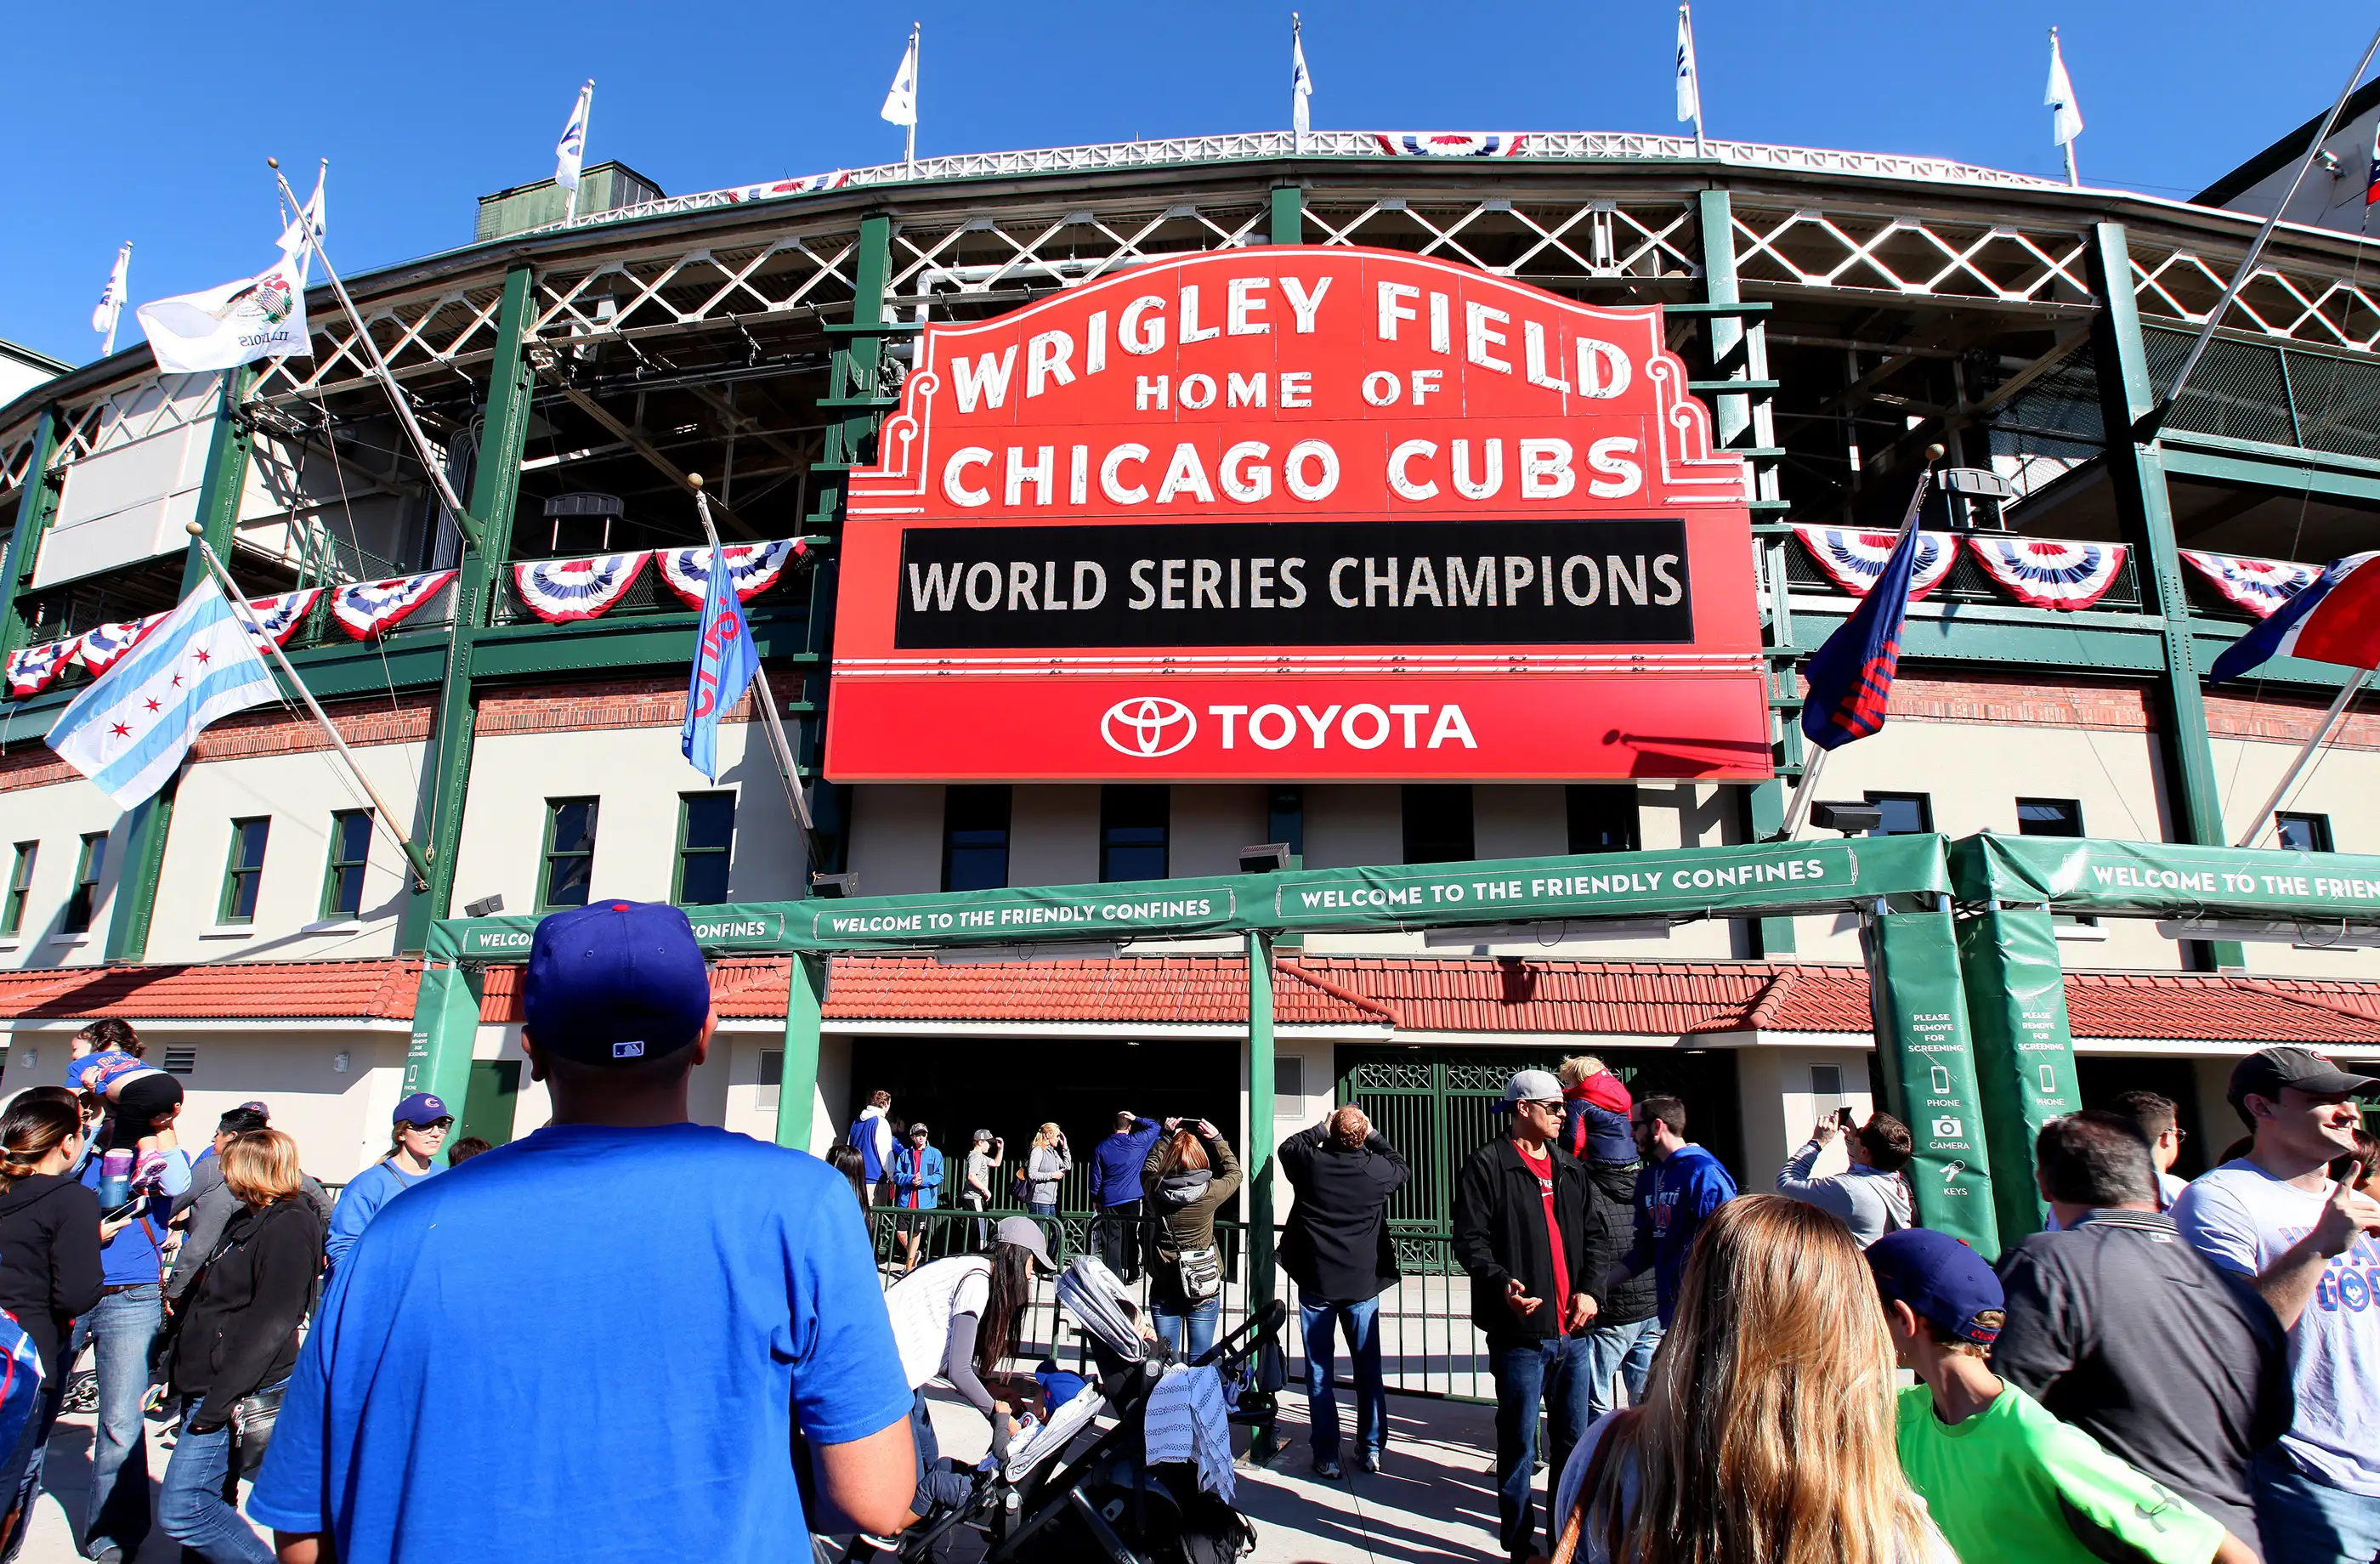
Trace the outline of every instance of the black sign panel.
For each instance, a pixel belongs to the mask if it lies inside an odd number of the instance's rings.
[[[904,531],[895,645],[903,649],[1377,645],[1510,645],[1689,643],[1694,636],[1683,521],[1673,517],[1616,520],[1176,524],[914,528]]]

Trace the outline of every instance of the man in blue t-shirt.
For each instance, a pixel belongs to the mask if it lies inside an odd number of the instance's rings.
[[[1631,1111],[1632,1134],[1645,1161],[1635,1184],[1635,1244],[1609,1275],[1607,1291],[1651,1268],[1655,1272],[1658,1318],[1666,1331],[1675,1311],[1683,1268],[1702,1223],[1719,1206],[1739,1194],[1732,1178],[1711,1153],[1684,1138],[1686,1109],[1681,1098],[1655,1094],[1635,1103]]]
[[[916,1482],[907,1388],[862,1225],[852,1221],[844,1180],[817,1158],[686,1121],[689,1073],[707,1058],[715,1022],[704,963],[684,913],[665,905],[605,902],[546,917],[534,935],[524,987],[524,1051],[552,1098],[549,1126],[405,1191],[383,1206],[331,1279],[300,1357],[249,1514],[273,1530],[284,1564],[542,1558],[806,1559],[808,1529],[888,1533],[906,1524]],[[796,1432],[807,1438],[820,1498],[841,1521],[807,1516],[789,1448]]]

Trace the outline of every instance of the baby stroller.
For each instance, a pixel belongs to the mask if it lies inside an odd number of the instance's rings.
[[[1162,1345],[1141,1336],[1137,1311],[1115,1276],[1094,1255],[1075,1258],[1057,1284],[1058,1303],[1087,1340],[1099,1376],[994,1470],[979,1473],[966,1504],[932,1516],[901,1534],[896,1558],[905,1564],[979,1557],[988,1564],[1017,1564],[1098,1559],[1112,1564],[1230,1564],[1254,1548],[1255,1526],[1229,1502],[1232,1481],[1226,1410],[1241,1397],[1249,1362],[1281,1330],[1287,1311],[1273,1302],[1188,1364],[1172,1361]],[[1152,1442],[1150,1413],[1154,1402],[1161,1417]],[[1116,1420],[1102,1433],[1096,1420],[1105,1412]],[[847,1556],[855,1561],[870,1557],[864,1545]],[[1149,1460],[1153,1441],[1161,1458]]]

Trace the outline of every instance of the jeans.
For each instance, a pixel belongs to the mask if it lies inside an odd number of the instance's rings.
[[[95,1558],[107,1546],[119,1547],[128,1558],[136,1556],[152,1525],[142,1404],[152,1381],[150,1350],[162,1324],[161,1288],[152,1282],[105,1295],[90,1313],[97,1363],[98,1404],[89,1516],[79,1544],[84,1558]]]
[[[39,1495],[47,1443],[58,1412],[67,1369],[62,1365],[55,1381],[44,1384],[15,1450],[0,1469],[0,1508],[14,1512],[14,1523],[0,1533],[0,1564],[12,1564],[22,1546],[30,1523],[30,1512]]]
[[[1143,1202],[1134,1199],[1105,1206],[1099,1222],[1099,1242],[1103,1261],[1120,1280],[1130,1282],[1139,1279],[1139,1222]]]
[[[942,1463],[924,1389],[914,1391],[910,1423],[916,1461],[917,1485],[910,1510],[921,1519],[929,1514],[936,1504],[955,1508],[965,1503],[973,1488],[969,1476]]]
[[[1497,1388],[1496,1437],[1500,1544],[1511,1558],[1523,1558],[1536,1551],[1536,1513],[1533,1472],[1540,1405],[1546,1409],[1549,1421],[1548,1479],[1555,1485],[1587,1423],[1593,1344],[1586,1336],[1504,1343],[1489,1340],[1490,1369]]]
[[[1027,1210],[1036,1217],[1048,1218],[1055,1218],[1058,1214],[1058,1207],[1055,1202],[1047,1203],[1028,1202]]]
[[[1214,1345],[1220,1311],[1220,1296],[1188,1305],[1186,1313],[1171,1312],[1165,1305],[1151,1302],[1150,1314],[1158,1335],[1169,1350],[1186,1362],[1196,1358]],[[1185,1322],[1187,1327],[1188,1346],[1185,1351],[1183,1342]]]
[[[2380,1499],[2348,1493],[2305,1473],[2277,1446],[2255,1457],[2252,1476],[2257,1524],[2266,1559],[2299,1564],[2369,1564],[2380,1552]]]
[[[1599,1417],[1619,1406],[1611,1388],[1615,1373],[1623,1380],[1631,1406],[1643,1400],[1653,1356],[1665,1334],[1657,1316],[1649,1316],[1636,1323],[1595,1328],[1589,1335],[1592,1379],[1589,1388],[1589,1417]]]
[[[1357,1448],[1377,1461],[1385,1445],[1387,1414],[1378,1321],[1378,1298],[1341,1303],[1300,1295],[1299,1305],[1305,1357],[1311,1448],[1317,1463],[1336,1459],[1339,1444],[1339,1416],[1334,1387],[1336,1336],[1343,1326],[1354,1370]]]
[[[232,1434],[229,1424],[207,1433],[194,1432],[189,1425],[203,1398],[185,1397],[181,1401],[182,1430],[169,1461],[158,1498],[159,1526],[171,1537],[212,1564],[274,1564],[275,1552],[243,1518],[225,1494],[237,1495],[236,1481],[229,1476]]]

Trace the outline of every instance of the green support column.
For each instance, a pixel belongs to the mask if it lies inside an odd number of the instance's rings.
[[[778,1146],[807,1150],[812,1131],[813,1107],[820,1065],[822,1005],[828,959],[825,955],[796,954],[792,958],[775,1136]]]
[[[1863,942],[1869,970],[1872,1011],[1887,1109],[1910,1127],[1915,1153],[1906,1170],[1920,1225],[1950,1232],[1991,1258],[1999,1248],[1986,1135],[1951,913],[1944,906],[1928,911],[1863,914]]]
[[[416,822],[415,834],[430,855],[431,885],[408,896],[399,948],[407,952],[424,950],[431,923],[449,915],[476,727],[476,699],[469,674],[475,631],[488,624],[500,572],[509,552],[521,461],[530,412],[533,377],[526,358],[532,304],[532,273],[525,264],[508,271],[499,317],[499,335],[490,368],[490,387],[468,506],[482,533],[482,548],[466,546],[457,584],[448,660],[425,760],[425,818]]]
[[[2180,842],[2218,846],[2227,843],[2220,794],[2190,626],[2191,604],[2183,581],[2161,450],[2154,443],[2143,445],[2129,433],[2156,403],[2142,337],[2125,230],[2119,224],[2095,224],[2088,251],[2090,288],[2101,303],[2092,331],[2103,419],[2108,437],[2107,466],[2124,527],[2146,577],[2144,596],[2162,618],[2163,667],[2156,684],[2159,742],[2171,809]],[[2200,946],[2202,965],[2238,966],[2245,964],[2236,942]]]
[[[403,1092],[431,1091],[457,1110],[467,1101],[471,1061],[480,1016],[481,979],[457,963],[450,953],[431,955],[426,963],[419,987],[402,1088]]]
[[[1248,1042],[1249,1074],[1248,1134],[1243,1156],[1246,1169],[1247,1296],[1251,1316],[1276,1301],[1274,1212],[1273,1208],[1274,1133],[1277,1118],[1277,1074],[1271,937],[1253,930],[1246,937],[1249,991]],[[1256,1430],[1252,1456],[1260,1461],[1276,1449],[1273,1425],[1269,1417]],[[1270,1355],[1281,1352],[1277,1339],[1264,1350]]]
[[[153,796],[135,807],[125,821],[104,956],[108,962],[143,962],[153,921],[156,896],[183,769],[176,771]],[[194,519],[203,527],[203,541],[228,564],[245,489],[253,439],[241,416],[241,404],[253,381],[253,370],[243,365],[224,372]],[[186,598],[209,576],[200,539],[188,543],[177,599]]]
[[[1302,190],[1295,185],[1281,185],[1272,188],[1269,198],[1269,236],[1271,243],[1278,245],[1296,245],[1304,243]]]
[[[1699,191],[1697,216],[1706,302],[1731,305],[1742,302],[1732,244],[1731,200],[1726,189]],[[1786,792],[1780,781],[1773,780],[1744,788],[1742,816],[1748,841],[1765,841],[1782,828]],[[1754,377],[1746,328],[1740,317],[1716,315],[1706,318],[1714,373],[1733,373],[1720,367],[1741,354],[1744,379]],[[1723,447],[1747,445],[1754,420],[1749,395],[1721,394],[1714,401],[1716,443]],[[1789,916],[1750,919],[1754,956],[1791,955],[1795,950],[1794,925]],[[1755,538],[1755,564],[1761,582],[1784,580],[1780,563],[1767,557],[1784,546]],[[1780,615],[1764,638],[1770,648],[1791,648],[1790,619]],[[1786,763],[1801,763],[1799,731],[1788,722],[1784,743]],[[1771,661],[1771,669],[1780,671],[1785,694],[1796,694],[1791,661]],[[1779,675],[1771,672],[1772,694]]]
[[[2033,1153],[2039,1129],[2051,1119],[2076,1112],[2082,1105],[2063,986],[2062,968],[2052,915],[2044,908],[2009,908],[1994,903],[1985,913],[1960,921],[1957,931],[1961,974],[1973,1024],[1974,1057],[1985,1127],[1998,1231],[2004,1243],[2043,1229],[2047,1209],[2039,1198]]]
[[[7,551],[5,571],[0,571],[0,593],[5,593],[5,615],[0,617],[0,661],[26,646],[30,633],[19,603],[47,531],[55,515],[63,485],[52,481],[48,469],[57,455],[58,417],[55,406],[41,412]]]

